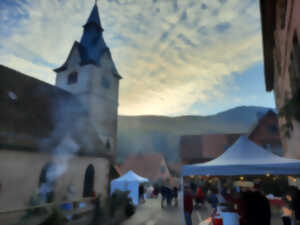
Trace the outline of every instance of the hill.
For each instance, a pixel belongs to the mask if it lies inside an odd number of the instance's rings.
[[[142,152],[159,152],[163,154],[167,161],[178,161],[178,147],[180,136],[184,135],[216,133],[246,133],[257,120],[257,115],[266,112],[269,108],[250,106],[241,106],[214,115],[206,116],[183,116],[177,117],[155,116],[119,116],[118,121],[118,148],[117,161],[121,161],[130,154]]]

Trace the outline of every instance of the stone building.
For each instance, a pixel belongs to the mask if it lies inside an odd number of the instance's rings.
[[[277,114],[272,109],[264,113],[259,113],[257,116],[257,121],[247,133],[243,134],[239,133],[235,134],[214,134],[192,135],[186,135],[181,137],[179,147],[181,163],[184,164],[202,163],[216,158],[222,154],[242,135],[248,136],[249,139],[258,145],[271,152],[278,155],[283,155],[282,147],[279,132],[278,122],[278,118]]]
[[[179,149],[179,153],[182,164],[187,164],[202,163],[216,158],[225,152],[225,150],[231,146],[242,134],[214,134],[192,135],[185,135],[180,138]]]
[[[272,1],[266,0],[260,0],[263,42],[263,47],[265,70],[266,91],[274,91],[275,95],[276,106],[279,112],[279,122],[281,139],[285,156],[289,157],[300,158],[300,153],[299,149],[300,143],[300,108],[299,104],[300,100],[300,47],[299,43],[300,35],[300,1],[294,0],[276,0]]]
[[[258,119],[258,121],[253,127],[250,131],[248,136],[249,140],[253,141],[253,142],[271,152],[280,156],[284,155],[283,154],[281,141],[279,132],[278,119],[277,112],[276,114],[273,110],[269,110]]]
[[[122,174],[123,174],[131,170],[132,170],[139,175],[149,179],[152,182],[159,182],[169,180],[171,180],[171,176],[168,167],[164,158],[162,154],[158,153],[147,153],[141,154],[143,153],[140,154],[132,155],[128,157],[120,167]]]
[[[84,28],[83,34],[80,42],[75,42],[65,63],[55,70],[57,74],[56,87],[1,65],[0,67],[0,174],[0,210],[23,208],[30,205],[31,196],[39,196],[43,202],[73,200],[90,196],[95,192],[105,195],[108,190],[110,177],[114,175],[116,171],[112,171],[116,145],[118,94],[120,76],[115,67],[108,48],[105,43],[102,35],[103,29],[100,22],[97,5],[95,4]]]

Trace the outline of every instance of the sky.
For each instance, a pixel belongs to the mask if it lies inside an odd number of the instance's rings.
[[[265,91],[263,64],[261,28],[258,0],[102,0],[98,0],[99,13],[104,31],[104,38],[111,51],[116,67],[123,78],[120,82],[119,104],[119,114],[128,115],[165,115],[169,116],[188,115],[203,115],[214,114],[237,106],[248,105],[275,107],[273,94]],[[82,27],[85,23],[94,4],[94,0],[0,0],[0,64],[4,65],[54,85],[55,77],[53,70],[63,64],[67,57],[75,40],[80,40],[82,33]]]

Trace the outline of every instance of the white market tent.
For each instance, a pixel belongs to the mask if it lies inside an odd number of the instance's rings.
[[[268,174],[281,175],[289,175],[300,174],[300,160],[286,158],[278,156],[268,151],[257,145],[246,137],[242,135],[234,144],[225,151],[222,155],[215,159],[205,163],[195,164],[182,166],[181,173],[182,171],[182,176],[197,175],[229,176],[236,175],[264,175]]]
[[[139,191],[138,193],[139,185],[142,183],[148,182],[150,181],[146,178],[140,176],[135,173],[131,170],[127,172],[127,173],[120,177],[116,179],[112,180],[110,185],[111,195],[114,191],[118,190],[123,191],[129,191],[129,196],[132,200],[135,205],[137,205],[139,201]]]
[[[226,176],[243,175],[264,175],[268,174],[281,175],[291,175],[300,174],[300,160],[286,158],[277,156],[271,152],[267,151],[261,147],[257,145],[244,136],[241,136],[234,144],[225,151],[222,155],[215,159],[205,163],[194,164],[182,166],[181,171],[181,184],[183,188],[183,176],[198,175]],[[181,200],[182,206],[183,206],[183,197]],[[183,218],[182,224],[185,224]],[[182,216],[183,214],[183,207],[182,208]]]

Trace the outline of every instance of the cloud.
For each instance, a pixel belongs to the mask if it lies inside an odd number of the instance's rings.
[[[104,37],[111,50],[113,58],[120,73],[124,78],[120,84],[120,113],[129,115],[144,114],[160,114],[175,115],[188,113],[191,106],[196,102],[203,104],[212,100],[217,97],[222,99],[225,93],[215,88],[234,72],[242,72],[262,59],[260,23],[258,3],[251,0],[241,1],[237,0],[225,1],[214,0],[208,1],[191,0],[187,1],[167,0],[108,0],[99,2],[101,20],[104,28]],[[82,0],[74,1],[48,0],[31,0],[11,6],[2,7],[0,17],[8,18],[12,11],[17,12],[7,25],[1,23],[0,43],[0,55],[1,63],[53,84],[55,75],[51,70],[62,64],[68,55],[74,40],[79,40],[82,33],[82,26],[88,17],[93,3]]]

